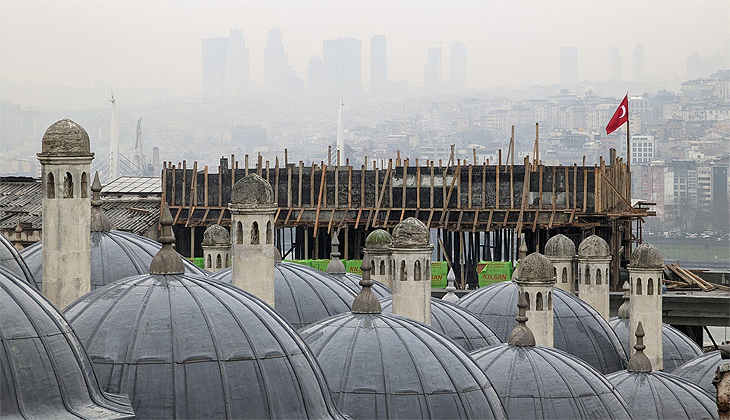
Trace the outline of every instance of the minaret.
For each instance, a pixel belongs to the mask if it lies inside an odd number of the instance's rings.
[[[342,108],[344,107],[344,103],[342,99],[340,100],[338,107],[337,135],[337,147],[336,149],[338,153],[337,156],[337,166],[341,166],[341,160],[345,160],[345,148],[344,131],[342,117]]]
[[[554,266],[547,257],[539,253],[533,253],[522,259],[513,277],[518,286],[519,293],[524,296],[527,306],[527,315],[529,319],[529,326],[534,335],[537,344],[549,347],[553,347],[553,311],[552,300],[553,286],[555,282],[554,275]]]
[[[119,178],[119,136],[118,121],[115,100],[112,89],[110,103],[111,101],[111,116],[110,139],[110,177],[109,181]]]
[[[274,275],[274,265],[277,251],[273,244],[274,217],[278,206],[274,201],[273,189],[269,183],[254,172],[237,181],[233,188],[229,208],[231,215],[233,236],[232,245],[232,284],[258,297],[273,307],[275,302]]]
[[[57,308],[62,309],[91,290],[90,235],[91,207],[88,181],[91,162],[94,156],[90,151],[90,142],[87,132],[78,124],[68,119],[63,119],[50,126],[45,132],[42,142],[42,152],[37,156],[42,166],[43,190],[43,224],[42,235],[43,293]]]
[[[231,245],[230,236],[227,230],[223,227],[217,224],[213,224],[206,229],[203,235],[203,240],[202,244],[205,269],[213,273],[228,267],[229,265],[231,250]]]
[[[609,277],[611,257],[609,245],[605,240],[595,234],[588,237],[581,242],[578,248],[578,294],[579,298],[587,303],[592,307],[607,320],[610,318],[609,307],[609,295],[610,279]]]
[[[392,252],[392,310],[394,314],[410,318],[428,325],[431,325],[431,255],[434,247],[430,242],[430,233],[427,227],[419,220],[413,217],[409,217],[400,223],[394,228],[391,248]]]
[[[447,285],[445,289],[447,293],[441,299],[449,302],[454,303],[458,302],[460,299],[455,293],[456,290],[455,283],[456,278],[454,273],[453,268],[449,268],[447,276]]]
[[[574,242],[566,236],[561,233],[550,238],[545,245],[545,254],[551,261],[555,267],[556,285],[557,287],[570,293],[575,295],[574,268],[576,249]]]
[[[630,331],[635,331],[641,323],[645,334],[644,342],[648,345],[644,352],[651,362],[652,370],[663,370],[663,348],[662,341],[663,337],[662,314],[662,282],[664,266],[662,254],[657,248],[647,243],[642,243],[632,253],[628,268],[630,280]],[[631,340],[632,348],[637,342],[632,335]]]
[[[392,289],[392,283],[391,279],[392,275],[392,257],[391,253],[392,237],[388,232],[382,229],[377,229],[372,232],[366,237],[365,244],[365,251],[369,254],[371,269],[371,277],[375,280],[379,281]]]

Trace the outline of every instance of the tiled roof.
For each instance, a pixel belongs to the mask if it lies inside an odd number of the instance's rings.
[[[102,193],[105,195],[112,194],[161,194],[161,178],[157,177],[119,177],[103,187]]]

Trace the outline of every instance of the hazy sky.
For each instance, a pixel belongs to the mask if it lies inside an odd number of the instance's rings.
[[[623,77],[630,80],[634,43],[642,41],[646,50],[646,71],[668,78],[686,73],[686,58],[696,49],[702,56],[724,51],[724,43],[730,36],[730,1],[475,1],[245,1],[229,2],[209,1],[12,1],[0,0],[0,77],[14,83],[30,82],[87,87],[98,81],[125,88],[154,87],[171,89],[180,95],[198,95],[201,91],[201,38],[227,36],[230,29],[242,29],[250,52],[252,84],[260,84],[263,79],[263,52],[268,28],[281,27],[290,65],[305,80],[309,57],[322,54],[322,40],[337,37],[354,37],[362,40],[363,84],[369,81],[369,46],[371,35],[380,34],[387,36],[389,80],[407,80],[411,85],[422,86],[426,49],[442,41],[444,49],[442,74],[448,79],[448,46],[457,40],[468,47],[468,82],[471,87],[517,85],[526,81],[542,84],[558,83],[560,46],[576,46],[579,51],[579,78],[606,80],[608,73],[608,52],[614,46],[618,47],[623,58]]]

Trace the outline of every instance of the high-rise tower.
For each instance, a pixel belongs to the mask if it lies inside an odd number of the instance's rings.
[[[561,47],[560,60],[561,65],[560,70],[560,83],[564,86],[570,86],[578,83],[578,49],[574,47]]]
[[[208,97],[214,97],[223,96],[226,91],[226,75],[229,38],[208,38],[202,40],[202,80],[203,94]]]
[[[248,90],[249,78],[249,51],[246,47],[246,45],[242,30],[231,30],[228,45],[226,60],[226,80],[227,94],[233,96],[241,96]]]
[[[441,82],[441,47],[434,47],[432,48],[428,48],[427,61],[424,67],[424,86],[427,88],[431,88],[439,86]]]
[[[466,87],[467,71],[467,50],[466,46],[457,42],[451,45],[450,50],[450,81],[457,87]]]
[[[370,93],[381,93],[385,92],[387,81],[387,65],[386,42],[386,37],[383,35],[376,35],[371,38],[370,55]]]

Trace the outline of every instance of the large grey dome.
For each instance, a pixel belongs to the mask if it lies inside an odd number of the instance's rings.
[[[713,397],[697,386],[677,376],[659,371],[647,372],[632,372],[623,370],[609,375],[605,378],[612,383],[625,400],[633,415],[638,419],[718,419],[717,407]]]
[[[611,256],[609,244],[604,239],[599,236],[594,234],[586,238],[580,243],[577,251],[580,258],[606,258]]]
[[[37,286],[32,274],[23,258],[13,245],[4,235],[0,234],[0,266],[6,269],[18,277],[35,287]]]
[[[712,382],[716,369],[723,363],[727,363],[729,361],[722,359],[720,350],[716,350],[705,354],[694,359],[675,369],[672,374],[687,380],[697,385],[710,394],[716,395],[716,389]]]
[[[441,299],[431,298],[431,328],[437,332],[451,339],[465,351],[470,352],[482,348],[494,345],[500,344],[504,341],[485,323],[475,315],[463,308],[452,303],[446,302]],[[383,313],[392,313],[392,297],[380,300]]]
[[[69,119],[63,119],[54,123],[46,129],[42,139],[42,151],[41,155],[48,156],[87,156],[91,154],[90,149],[90,142],[88,134],[84,128],[75,122]]]
[[[576,252],[575,243],[568,237],[562,234],[557,234],[548,240],[545,245],[545,255],[549,257],[566,258],[571,258],[575,256]]]
[[[136,275],[148,273],[153,257],[161,249],[161,244],[148,238],[122,231],[112,230],[111,231],[91,232],[91,291],[117,280]],[[39,290],[42,290],[42,241],[40,241],[21,251]],[[184,261],[186,273],[203,275],[208,273],[180,256]]]
[[[343,283],[320,271],[297,263],[283,262],[275,265],[274,273],[275,285],[275,309],[280,315],[298,329],[330,316],[350,311],[356,293]],[[231,284],[231,267],[215,273],[212,277],[227,283]]]
[[[554,347],[567,352],[586,362],[604,374],[624,369],[628,359],[619,339],[603,317],[587,304],[569,293],[557,288],[553,288],[554,330]],[[507,337],[517,324],[514,318],[517,312],[518,285],[514,282],[502,282],[471,292],[461,299],[458,304],[474,313],[490,326],[501,337]]]
[[[413,320],[389,314],[359,314],[345,313],[318,322],[300,331],[312,351],[321,362],[331,393],[339,409],[354,419],[475,419],[506,418],[499,399],[487,377],[467,354],[452,342],[424,325]]]
[[[31,286],[0,266],[0,418],[36,418],[40,419],[57,418],[114,419],[134,418],[134,414],[127,398],[103,392],[92,369],[90,360],[73,330],[53,305]]]
[[[492,382],[501,399],[508,417],[516,419],[628,419],[632,417],[623,399],[608,381],[598,372],[582,360],[555,348],[539,346],[519,346],[502,344],[472,352],[472,357]]]
[[[631,254],[629,268],[642,268],[663,270],[664,262],[662,254],[657,248],[650,244],[646,243],[641,243]]]
[[[663,362],[664,372],[670,373],[683,364],[701,355],[703,350],[688,337],[683,333],[668,324],[663,324],[662,330],[663,334],[662,346],[663,348]],[[620,340],[627,355],[630,354],[630,330],[629,319],[615,317],[607,321]]]
[[[103,387],[128,393],[138,416],[144,418],[340,418],[331,401],[318,364],[296,332],[274,311],[259,299],[230,285],[206,277],[187,275],[143,275],[127,278],[93,291],[67,307],[65,313],[88,351]]]

